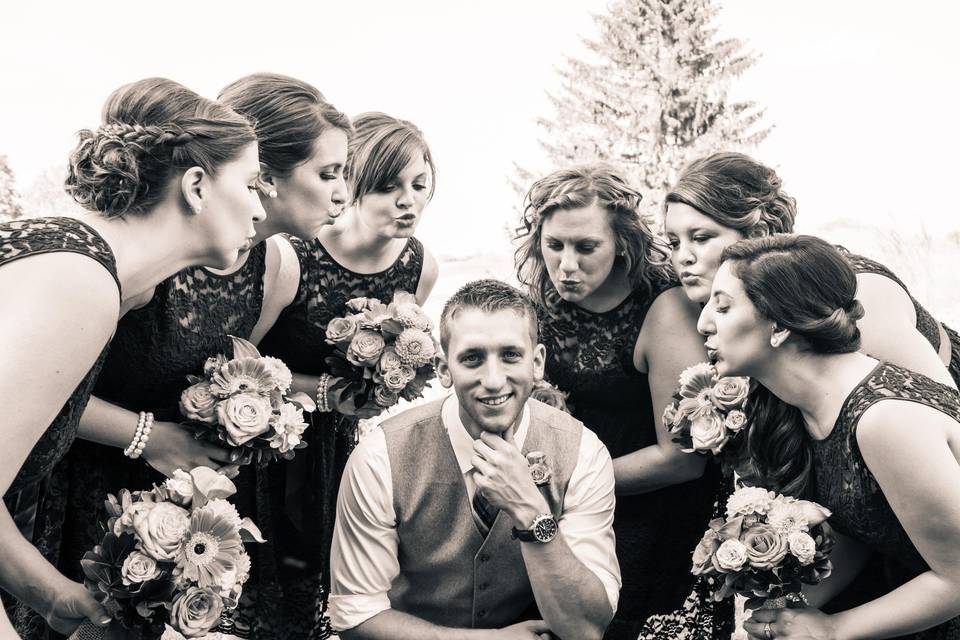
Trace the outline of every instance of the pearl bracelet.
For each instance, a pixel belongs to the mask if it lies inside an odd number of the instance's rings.
[[[329,385],[332,378],[331,378],[330,374],[323,373],[319,378],[316,391],[317,409],[320,412],[330,412],[331,408],[329,404],[328,393]]]
[[[154,415],[150,412],[144,412],[139,412],[137,428],[131,442],[123,452],[124,456],[134,459],[139,458],[145,448],[150,436],[154,420]]]

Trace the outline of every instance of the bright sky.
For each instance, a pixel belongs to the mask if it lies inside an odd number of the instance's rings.
[[[457,256],[506,250],[505,226],[512,223],[517,197],[507,183],[514,160],[531,167],[540,164],[535,117],[551,114],[545,93],[559,84],[554,68],[583,51],[579,38],[595,34],[590,13],[605,11],[606,0],[406,0],[347,0],[340,2],[168,0],[162,3],[99,1],[56,3],[40,1],[14,3],[4,9],[0,57],[3,61],[0,149],[10,159],[22,191],[43,168],[64,163],[77,129],[96,125],[103,100],[119,84],[150,75],[168,76],[212,98],[224,84],[250,72],[269,70],[296,76],[315,84],[339,108],[349,114],[375,109],[414,121],[425,131],[438,164],[438,187],[417,234],[440,255]],[[960,206],[946,186],[956,181],[960,129],[957,125],[960,42],[953,31],[960,22],[960,3],[940,2],[730,0],[721,4],[720,35],[739,38],[763,57],[733,88],[734,95],[767,106],[767,121],[776,127],[767,141],[752,153],[778,169],[801,206],[801,230],[813,230],[840,218],[912,231],[922,224],[934,231],[960,228]]]

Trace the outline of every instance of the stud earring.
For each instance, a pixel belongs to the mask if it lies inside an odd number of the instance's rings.
[[[278,196],[278,192],[275,190],[270,190],[268,193],[268,197],[272,199],[276,199]]]
[[[202,209],[202,206],[199,206],[199,205],[193,208],[194,213],[197,214],[201,213]]]

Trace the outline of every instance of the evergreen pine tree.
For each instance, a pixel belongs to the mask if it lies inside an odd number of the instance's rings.
[[[23,210],[20,202],[20,198],[15,185],[15,177],[5,155],[0,155],[0,221],[14,219],[18,218],[23,215]]]
[[[696,158],[720,150],[734,150],[755,145],[764,139],[771,128],[759,126],[763,113],[751,102],[730,102],[727,97],[730,82],[757,61],[737,39],[717,39],[713,21],[717,12],[713,0],[616,0],[605,15],[594,15],[600,34],[596,40],[583,39],[593,60],[567,59],[566,68],[560,70],[563,85],[557,93],[547,93],[556,111],[554,119],[537,119],[547,136],[540,140],[549,160],[556,168],[584,162],[605,161],[619,168],[643,192],[648,214],[652,212],[685,164]],[[525,189],[535,177],[518,166],[518,185]]]

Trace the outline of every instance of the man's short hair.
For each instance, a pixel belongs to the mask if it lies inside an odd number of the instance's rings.
[[[443,308],[440,320],[440,343],[445,353],[450,339],[450,323],[459,311],[472,307],[488,313],[509,310],[528,320],[530,337],[533,345],[538,344],[539,334],[538,320],[535,307],[527,295],[511,285],[495,279],[482,279],[467,283],[458,290],[448,299]]]

